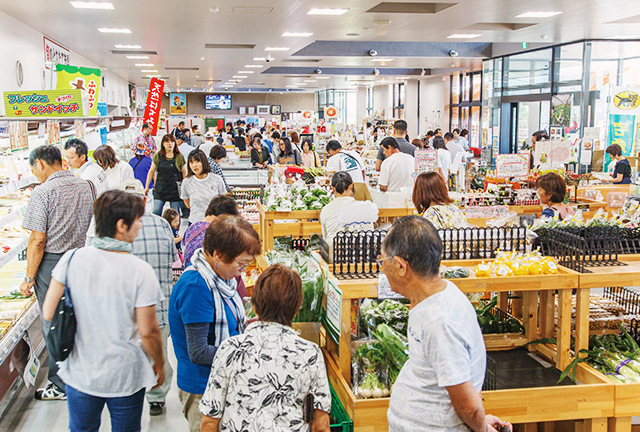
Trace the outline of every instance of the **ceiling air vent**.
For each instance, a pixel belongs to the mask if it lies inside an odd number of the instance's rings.
[[[111,51],[112,54],[129,55],[157,55],[157,51],[151,51],[131,50],[117,50]]]
[[[435,14],[456,5],[458,3],[440,3],[406,2],[382,2],[367,11],[367,13],[392,13],[415,14]]]
[[[212,49],[254,49],[256,45],[254,44],[216,44],[210,43],[212,44],[207,44],[206,43],[205,48]]]
[[[196,67],[166,67],[163,69],[170,71],[168,70],[179,71],[197,71],[200,69]]]

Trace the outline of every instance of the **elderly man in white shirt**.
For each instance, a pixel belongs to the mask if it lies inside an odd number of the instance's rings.
[[[88,159],[88,146],[83,140],[76,138],[72,138],[67,141],[64,146],[64,150],[65,158],[69,167],[73,168],[77,170],[77,175],[81,178],[89,181],[95,186],[97,195],[98,196],[110,189],[106,173],[99,165]]]

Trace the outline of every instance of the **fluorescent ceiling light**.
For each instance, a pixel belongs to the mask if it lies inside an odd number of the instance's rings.
[[[134,56],[127,56],[127,59],[149,59],[149,57],[147,56],[138,56],[132,55]]]
[[[287,51],[291,48],[285,47],[269,47],[265,48],[265,51]]]
[[[242,79],[247,78],[247,76],[233,76],[233,78],[237,78]]]
[[[449,36],[447,36],[447,38],[456,39],[469,39],[476,38],[482,36],[482,34],[453,34]]]
[[[267,60],[263,57],[257,57],[252,59],[254,60],[252,61],[265,61]]]
[[[517,15],[516,14],[516,18],[546,18],[555,16],[563,13],[564,12],[554,11],[532,11],[524,13]]]
[[[256,72],[254,71],[239,71],[236,73],[243,74],[252,74]]]
[[[297,85],[295,84],[291,84],[293,85],[286,85],[286,87],[297,87]]]
[[[120,49],[141,49],[141,46],[139,45],[125,45],[117,44],[116,43],[115,48]]]
[[[332,77],[326,76],[319,76],[314,79],[329,79]]]
[[[139,63],[134,65],[137,67],[153,67],[154,65],[155,64],[143,63]]]
[[[113,3],[101,2],[90,2],[74,1],[69,2],[74,8],[83,9],[93,9],[110,10],[114,9]]]
[[[286,32],[282,34],[282,37],[309,37],[313,35],[313,33],[307,32]]]
[[[161,75],[146,75],[146,77],[161,77]]]
[[[261,68],[264,66],[262,65],[246,65],[243,67],[248,68]]]
[[[314,83],[317,81],[313,80],[304,80],[305,83]]]
[[[621,40],[632,39],[640,39],[640,35],[616,35],[612,36],[609,36],[604,39],[607,39]]]
[[[375,62],[385,62],[392,61],[395,59],[391,58],[375,58],[371,60]]]
[[[142,73],[156,73],[159,71],[157,70],[141,70]]]
[[[113,33],[130,34],[131,30],[130,29],[122,28],[98,28],[98,32],[99,31],[103,33]]]
[[[342,15],[349,11],[349,9],[341,9],[313,8],[306,14],[309,15]]]

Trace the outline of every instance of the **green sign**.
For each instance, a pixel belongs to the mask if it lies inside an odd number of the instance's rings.
[[[6,116],[10,117],[84,117],[82,99],[80,90],[47,90],[45,91],[26,91],[4,92],[4,100]]]

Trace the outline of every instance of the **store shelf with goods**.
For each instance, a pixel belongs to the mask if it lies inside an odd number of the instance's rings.
[[[32,175],[28,175],[19,180],[10,181],[9,183],[2,186],[0,186],[0,197],[8,195],[24,188],[34,185],[39,184],[39,182],[36,177]]]
[[[0,227],[3,227],[16,221],[24,215],[26,210],[27,204],[21,204],[12,208],[9,213],[4,216],[0,216]]]
[[[27,237],[22,237],[18,238],[13,238],[9,240],[2,240],[10,247],[9,251],[5,253],[0,255],[0,269],[1,269],[15,258],[19,256],[19,254],[26,250],[29,238]]]

